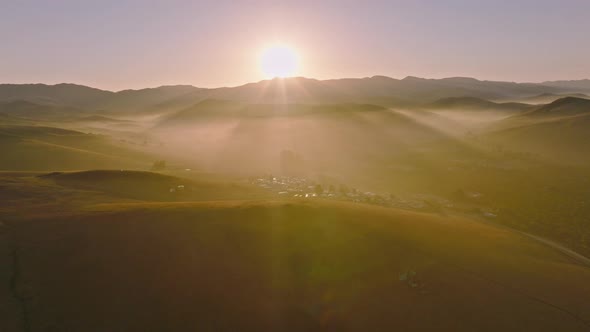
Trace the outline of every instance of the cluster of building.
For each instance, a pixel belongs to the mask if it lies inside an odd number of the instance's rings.
[[[281,197],[288,198],[305,198],[310,199],[319,198],[373,204],[390,207],[415,210],[431,210],[443,207],[452,207],[451,201],[446,200],[435,196],[425,195],[416,195],[406,198],[402,198],[389,194],[377,194],[373,192],[365,192],[343,185],[337,187],[332,185],[327,186],[323,186],[305,178],[295,177],[287,177],[265,176],[263,177],[250,179],[251,183],[259,187],[272,191]]]

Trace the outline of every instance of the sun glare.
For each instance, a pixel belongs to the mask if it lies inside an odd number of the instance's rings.
[[[288,77],[296,75],[299,68],[299,57],[296,51],[287,45],[280,44],[278,45],[274,45],[265,49],[260,56],[260,68],[262,72],[267,78],[284,77]]]

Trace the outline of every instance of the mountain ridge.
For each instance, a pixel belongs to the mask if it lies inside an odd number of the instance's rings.
[[[166,84],[153,87],[138,88],[138,89],[129,88],[120,90],[112,90],[93,87],[88,85],[66,82],[52,84],[44,83],[0,83],[0,88],[7,86],[67,87],[83,87],[95,90],[111,93],[136,92],[146,90],[154,90],[164,88],[192,88],[212,90],[219,89],[227,89],[236,88],[251,84],[256,84],[268,81],[279,80],[302,79],[323,82],[337,81],[381,79],[400,82],[406,80],[449,81],[479,82],[494,83],[501,83],[520,84],[525,85],[529,84],[538,85],[553,85],[563,83],[576,84],[580,83],[585,84],[590,84],[590,79],[566,80],[560,80],[536,82],[525,82],[503,81],[479,79],[474,77],[454,76],[439,78],[428,78],[413,76],[407,76],[401,79],[396,78],[384,75],[375,75],[363,77],[350,77],[323,79],[319,79],[301,76],[296,76],[284,78],[276,78],[260,80],[237,85],[213,87],[208,88],[195,86],[190,84]]]
[[[580,87],[563,86],[538,83],[523,83],[479,80],[467,77],[451,77],[439,79],[430,79],[411,76],[400,79],[377,75],[372,77],[319,80],[311,78],[297,77],[257,81],[233,87],[201,88],[188,85],[170,85],[135,90],[128,89],[115,92],[86,86],[67,83],[53,85],[41,84],[0,84],[0,101],[23,100],[43,104],[51,104],[89,109],[122,112],[133,112],[150,110],[157,111],[164,109],[180,110],[205,99],[222,99],[252,103],[357,103],[374,104],[387,107],[417,105],[451,97],[466,97],[500,101],[549,94],[578,93],[582,90],[590,93],[590,85],[584,90],[586,80],[579,81]]]

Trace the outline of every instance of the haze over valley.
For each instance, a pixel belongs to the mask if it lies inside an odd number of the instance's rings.
[[[582,14],[589,6],[573,0],[560,4],[523,0],[508,4],[453,0],[454,7],[436,2],[297,3],[286,1],[245,4],[218,2],[78,2],[64,0],[50,6],[38,1],[0,5],[0,33],[11,46],[0,65],[0,238],[0,331],[588,331],[590,327],[590,88],[589,47],[578,42],[589,23]],[[20,37],[2,33],[20,28]]]

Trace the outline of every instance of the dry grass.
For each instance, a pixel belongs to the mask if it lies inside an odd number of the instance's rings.
[[[386,331],[394,330],[499,331],[584,331],[589,328],[581,320],[590,320],[590,270],[573,264],[555,251],[508,231],[454,217],[441,217],[369,206],[322,202],[217,201],[201,202],[105,203],[87,207],[67,217],[45,219],[20,225],[16,230],[24,278],[35,296],[29,303],[33,331],[42,329],[96,331],[111,330],[134,331],[156,330],[245,331]],[[410,270],[417,272],[415,289],[399,279],[399,275]]]

